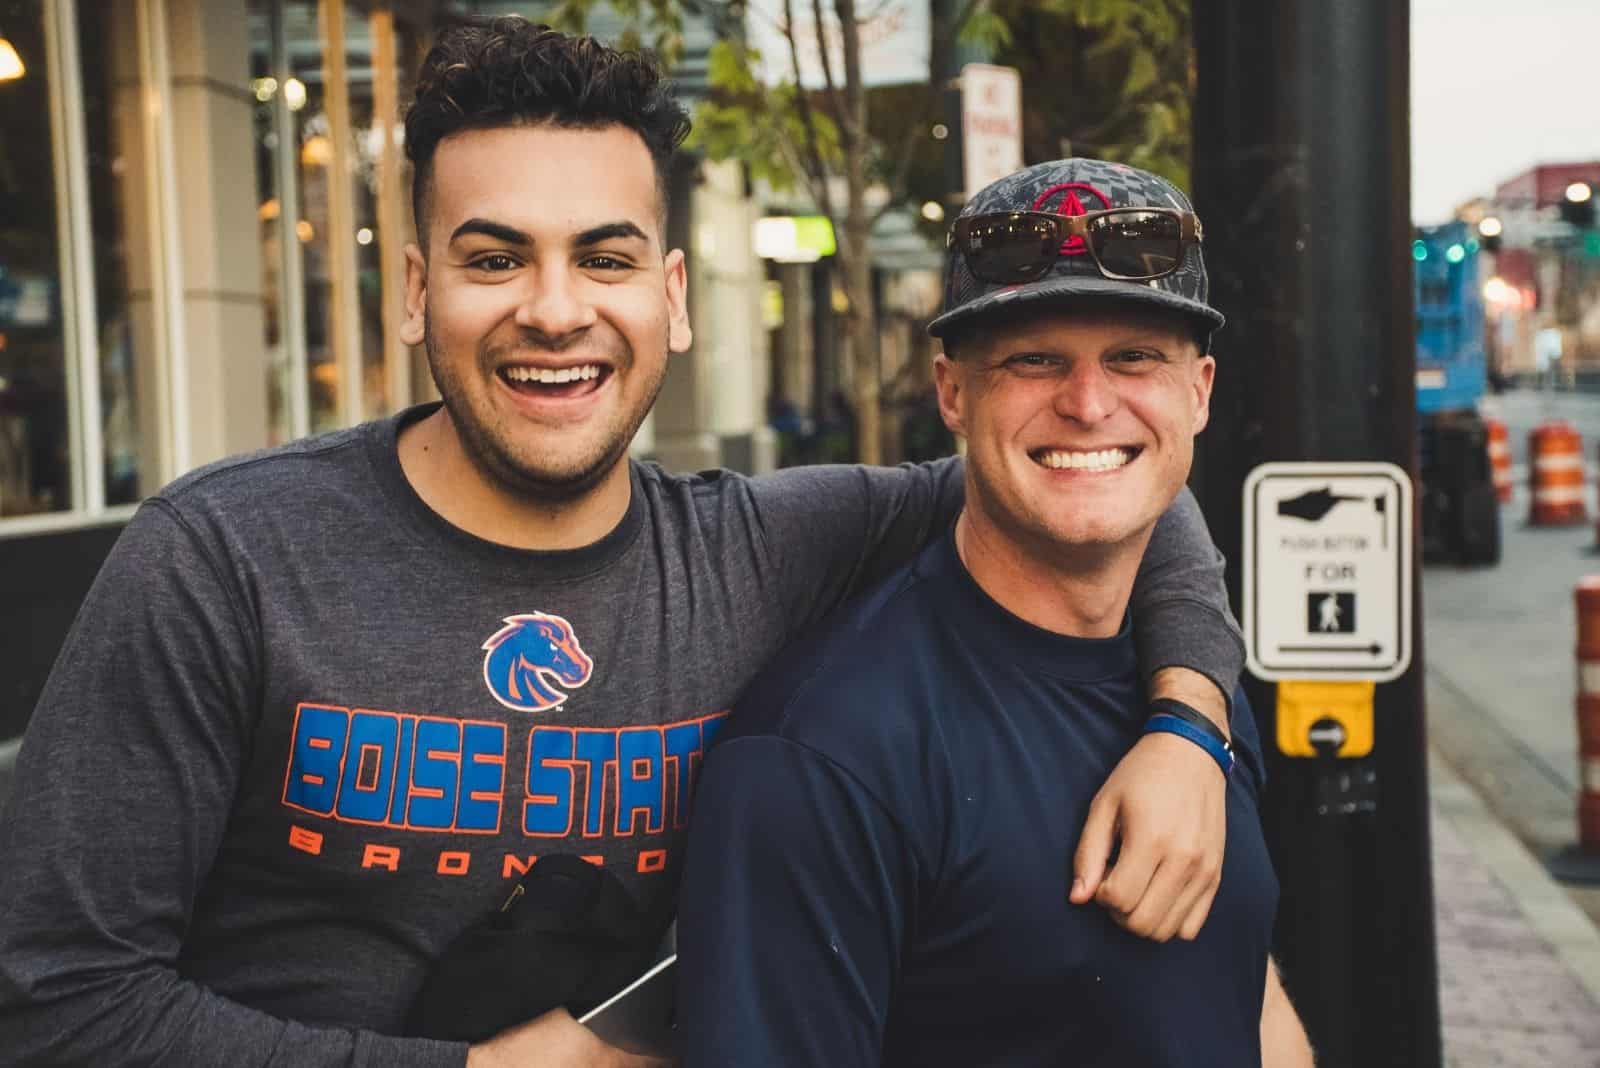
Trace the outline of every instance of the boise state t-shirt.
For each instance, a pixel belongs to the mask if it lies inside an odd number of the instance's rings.
[[[1257,812],[1262,767],[1258,739],[1243,695],[1235,695],[1232,737],[1240,759],[1227,784],[1227,838],[1221,887],[1199,938],[1158,944],[1127,933],[1097,904],[1074,906],[1065,899],[1070,864],[1090,802],[1112,769],[1139,738],[1146,713],[1130,630],[1105,640],[1070,639],[1035,627],[1006,612],[970,579],[947,536],[773,664],[743,695],[707,761],[691,833],[678,925],[683,980],[679,1018],[688,1065],[790,1065],[1227,1066],[1259,1064],[1259,1024],[1277,891]]]
[[[775,653],[849,597],[902,566],[960,510],[963,470],[955,461],[897,468],[812,467],[749,479],[718,471],[686,476],[632,463],[629,510],[605,537],[574,550],[524,551],[478,539],[435,514],[409,485],[396,453],[403,429],[439,409],[436,403],[375,423],[220,462],[185,476],[144,503],[118,539],[80,613],[29,726],[0,834],[0,1062],[31,1064],[143,1063],[311,1068],[460,1068],[466,1045],[404,1035],[411,1006],[447,946],[502,904],[535,863],[556,854],[584,857],[614,873],[647,916],[671,911],[701,757],[736,696]],[[1146,668],[1184,663],[1231,682],[1243,652],[1219,598],[1221,567],[1192,496],[1183,495],[1156,528],[1141,605]],[[526,959],[528,975],[572,965]]]

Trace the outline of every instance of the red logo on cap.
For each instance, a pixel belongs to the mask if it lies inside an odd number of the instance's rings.
[[[1050,200],[1060,194],[1065,194],[1054,213],[1064,216],[1081,216],[1089,213],[1078,194],[1083,193],[1090,195],[1099,201],[1102,208],[1108,209],[1113,206],[1108,196],[1088,183],[1072,182],[1052,186],[1039,195],[1031,209],[1035,211],[1046,211]],[[1060,250],[1060,255],[1082,255],[1088,250],[1082,237],[1073,237],[1064,242]]]

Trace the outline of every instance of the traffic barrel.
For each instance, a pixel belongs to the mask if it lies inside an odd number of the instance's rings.
[[[1577,712],[1579,747],[1579,769],[1580,789],[1578,806],[1579,852],[1600,858],[1600,576],[1588,576],[1579,582],[1575,591],[1578,627],[1577,657],[1578,661]]]
[[[1584,497],[1584,464],[1580,434],[1568,422],[1553,420],[1539,425],[1529,435],[1530,509],[1528,523],[1535,526],[1551,526],[1570,525],[1587,521]]]
[[[1498,500],[1502,503],[1509,503],[1512,498],[1511,454],[1509,444],[1508,428],[1503,421],[1492,419],[1485,419],[1488,436],[1488,453],[1490,461],[1493,483]]]

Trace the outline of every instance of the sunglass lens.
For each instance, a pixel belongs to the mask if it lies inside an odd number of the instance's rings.
[[[1103,272],[1109,276],[1126,279],[1147,279],[1169,274],[1177,268],[1183,252],[1181,222],[1177,216],[1163,212],[1137,211],[1119,211],[1100,216],[1090,222],[1090,238]]]
[[[994,219],[979,220],[968,233],[964,246],[965,255],[970,270],[979,279],[997,284],[1008,285],[1027,282],[1040,278],[1054,261],[1060,240],[1054,227],[1047,219],[999,217]]]

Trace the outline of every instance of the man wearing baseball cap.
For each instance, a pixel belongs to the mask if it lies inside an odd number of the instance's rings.
[[[943,309],[929,329],[945,343],[934,370],[942,419],[967,444],[966,507],[947,535],[782,657],[747,690],[708,762],[696,803],[680,912],[680,1022],[688,1065],[1309,1066],[1311,1050],[1267,958],[1278,891],[1256,811],[1263,770],[1259,743],[1243,694],[1234,695],[1231,733],[1178,702],[1147,704],[1139,685],[1128,610],[1135,574],[1155,522],[1187,479],[1195,435],[1205,427],[1214,369],[1209,337],[1224,319],[1209,303],[1200,222],[1182,192],[1156,175],[1120,164],[1076,158],[1033,166],[981,190],[951,227]],[[1084,819],[1099,782],[1136,741],[1157,731],[1209,752],[1225,780],[1228,833],[1220,886],[1205,926],[1190,930],[1182,902],[1156,924],[1156,942],[1133,937],[1100,908],[1066,902],[1057,887],[1061,858],[1088,837],[1113,832]],[[1152,885],[1181,875],[1161,869],[1133,874]]]

